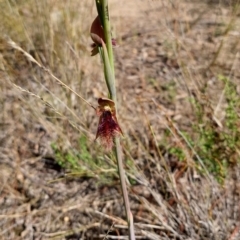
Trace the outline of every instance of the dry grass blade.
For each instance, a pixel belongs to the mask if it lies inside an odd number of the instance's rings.
[[[12,84],[13,86],[22,92],[24,92],[30,95],[31,96],[36,98],[41,101],[44,105],[50,109],[51,109],[58,115],[63,119],[67,120],[74,128],[80,132],[84,132],[88,134],[89,132],[84,128],[80,126],[78,126],[73,122],[66,117],[60,112],[55,108],[48,102],[44,100],[41,96],[39,96],[32,92],[28,90],[24,89],[21,87],[13,83]],[[81,122],[81,120],[71,109],[67,107],[68,111],[71,112],[72,115]]]
[[[28,60],[34,63],[46,72],[55,80],[56,80],[58,84],[59,84],[65,88],[69,90],[77,96],[83,101],[95,110],[97,109],[90,103],[81,96],[67,85],[64,83],[52,73],[50,69],[48,69],[42,65],[28,53],[25,51],[20,47],[13,41],[12,40],[8,40],[8,44],[13,48],[21,52],[25,55]]]

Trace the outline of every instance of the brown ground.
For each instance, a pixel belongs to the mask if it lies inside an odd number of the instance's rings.
[[[225,181],[221,184],[210,174],[201,174],[196,170],[197,154],[190,148],[179,132],[186,131],[194,138],[195,134],[192,126],[198,121],[190,100],[192,95],[202,103],[207,117],[221,130],[224,126],[226,99],[221,97],[225,86],[218,76],[223,75],[232,79],[240,94],[239,43],[239,30],[240,22],[237,8],[233,9],[233,3],[229,1],[177,1],[173,4],[169,1],[113,1],[110,8],[112,23],[119,45],[115,50],[116,67],[119,101],[119,120],[124,132],[123,144],[131,203],[137,239],[220,240],[240,239],[240,178],[238,164],[229,169]],[[19,50],[18,46],[28,53],[76,92],[96,106],[98,97],[106,96],[106,92],[99,57],[89,57],[91,39],[88,35],[88,30],[95,15],[94,3],[87,1],[50,1],[38,3],[30,0],[17,3],[1,1],[0,52],[1,104],[0,125],[0,239],[103,239],[108,234],[108,239],[121,239],[127,235],[124,208],[115,163],[94,140],[98,120],[94,111],[73,93],[63,87],[47,72],[40,68]],[[81,168],[76,176],[72,176],[73,170],[62,168],[57,161],[57,157],[51,147],[51,143],[55,143],[63,156],[66,151],[73,151]],[[180,146],[186,155],[182,162],[167,151],[173,146]],[[78,143],[79,136],[86,136],[85,147]],[[94,167],[92,162],[102,161],[106,165]],[[172,132],[168,138],[166,134],[167,129]],[[236,151],[234,159],[239,157],[239,151]]]

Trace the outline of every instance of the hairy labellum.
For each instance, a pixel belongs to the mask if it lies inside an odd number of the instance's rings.
[[[111,150],[113,146],[113,138],[117,136],[122,134],[122,131],[118,123],[116,116],[115,105],[113,101],[109,99],[104,98],[100,98],[98,101],[99,105],[97,110],[99,115],[100,115],[98,127],[96,137],[96,139],[99,138],[102,144],[106,150]]]

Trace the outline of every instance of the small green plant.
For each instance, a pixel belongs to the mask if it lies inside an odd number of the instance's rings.
[[[227,104],[225,120],[222,129],[213,121],[212,116],[207,116],[205,112],[205,107],[197,107],[198,123],[194,126],[194,130],[197,132],[197,140],[195,146],[195,148],[209,171],[215,175],[218,180],[222,181],[226,177],[227,169],[232,163],[236,163],[237,159],[237,150],[239,147],[239,139],[240,133],[237,127],[238,122],[237,113],[238,103],[240,100],[236,93],[236,88],[231,84],[227,81],[225,91],[225,96]]]
[[[77,153],[78,158],[85,162],[85,163],[89,163],[87,164],[91,165],[95,162],[92,155],[89,150],[87,142],[87,137],[84,135],[80,136],[80,137],[78,141],[79,148],[80,150],[78,154]]]
[[[178,147],[172,147],[169,149],[169,153],[176,157],[181,161],[185,160],[186,157],[184,152],[182,148]]]
[[[221,127],[214,121],[213,116],[214,112],[209,102],[205,99],[204,101],[200,98],[195,97],[190,99],[195,116],[195,120],[193,122],[191,132],[182,132],[178,137],[180,143],[183,138],[186,144],[187,142],[187,148],[196,158],[195,164],[199,170],[204,173],[206,170],[215,176],[219,182],[223,182],[227,174],[228,168],[236,164],[239,160],[240,137],[239,118],[238,114],[240,107],[240,97],[237,92],[237,85],[229,79],[223,76],[218,76],[219,80],[223,81],[224,85],[224,94],[226,106],[225,111],[225,118]],[[164,141],[166,142],[170,142],[170,147],[167,147],[169,153],[181,161],[186,161],[188,152],[183,147],[182,143],[173,145],[171,142],[170,131],[166,129]],[[202,165],[197,161],[197,157],[201,159],[206,169],[203,169]],[[177,130],[174,128],[173,132]]]
[[[51,146],[53,150],[55,155],[55,159],[58,164],[62,167],[65,168],[76,169],[77,167],[77,159],[73,158],[72,154],[69,152],[64,152],[62,151],[57,143],[52,143]]]
[[[87,138],[85,135],[81,135],[78,141],[78,146],[74,149],[63,149],[59,143],[52,143],[51,146],[54,152],[56,162],[70,174],[68,175],[91,177],[96,177],[99,179],[99,183],[105,183],[110,184],[116,179],[117,173],[117,169],[113,162],[108,162],[103,160],[98,154],[93,151],[90,151],[88,144]]]
[[[76,149],[69,150],[71,149],[64,150],[59,143],[52,143],[51,146],[54,152],[55,158],[57,163],[64,168],[69,170],[72,171],[82,171],[84,166],[83,163],[85,163],[89,166],[91,166],[94,161],[94,160],[90,152],[89,152],[85,136],[81,136],[79,139],[79,143],[78,150]]]
[[[237,163],[239,157],[238,150],[240,146],[240,139],[239,118],[237,113],[240,108],[240,98],[237,92],[237,88],[236,84],[232,82],[227,78],[223,76],[218,76],[219,80],[223,81],[225,85],[224,93],[225,99],[227,106],[225,110],[225,119],[221,128],[213,120],[212,114],[207,114],[207,112],[212,112],[208,104],[199,102],[195,98],[195,107],[197,119],[197,124],[194,124],[193,129],[196,134],[195,139],[195,145],[194,147],[206,166],[209,171],[215,175],[217,179],[221,181],[225,178],[227,171],[228,167],[232,165]]]
[[[226,147],[226,151],[230,154],[229,162],[232,163],[237,163],[239,157],[237,153],[239,148],[240,148],[240,138],[239,117],[238,113],[240,108],[240,97],[237,91],[237,85],[224,76],[219,76],[219,79],[222,80],[225,84],[225,96],[227,104],[225,121],[226,129],[226,130],[223,135]]]

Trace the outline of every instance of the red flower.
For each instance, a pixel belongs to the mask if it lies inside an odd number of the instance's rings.
[[[102,28],[101,22],[99,16],[97,16],[93,22],[91,26],[90,34],[93,41],[96,45],[100,45],[101,47],[101,38],[105,43],[104,33],[103,26]]]
[[[102,46],[102,42],[103,40],[105,44],[106,43],[104,35],[104,31],[102,26],[101,23],[99,16],[97,16],[93,22],[91,26],[90,33],[92,39],[94,43],[92,44],[93,50],[92,48],[91,55],[93,56],[97,54],[98,52],[98,46]],[[117,46],[116,41],[115,39],[112,39],[112,44],[113,46]]]
[[[99,106],[98,107],[97,111],[100,116],[99,121],[96,137],[96,139],[99,138],[102,144],[105,148],[108,151],[112,149],[113,145],[113,138],[119,135],[122,135],[122,131],[118,123],[116,116],[115,105],[113,101],[109,99],[105,98],[99,98],[98,101]]]

